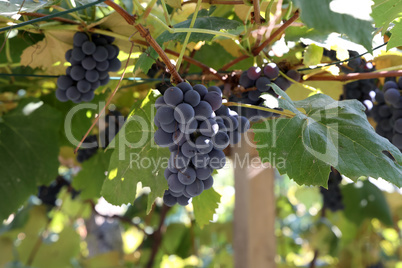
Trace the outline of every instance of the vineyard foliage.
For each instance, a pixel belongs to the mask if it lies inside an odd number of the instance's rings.
[[[393,224],[392,214],[399,209],[389,208],[384,194],[371,182],[386,181],[395,187],[402,187],[402,153],[393,140],[376,133],[376,124],[365,105],[357,99],[340,99],[345,84],[353,80],[369,79],[380,92],[388,75],[366,76],[364,72],[354,78],[347,75],[353,71],[351,50],[364,55],[366,61],[374,66],[376,71],[401,76],[402,54],[399,49],[402,45],[402,4],[397,0],[358,1],[361,11],[354,1],[332,0],[262,0],[258,4],[248,1],[190,1],[168,0],[65,1],[14,0],[0,3],[0,221],[7,220],[9,224],[0,229],[0,245],[7,249],[0,253],[0,266],[13,261],[40,267],[59,267],[79,255],[79,237],[72,222],[82,217],[89,221],[99,199],[128,209],[119,220],[140,219],[125,226],[124,239],[134,237],[144,242],[141,254],[124,260],[143,266],[148,259],[153,261],[147,267],[170,261],[165,256],[172,253],[184,260],[182,266],[193,263],[190,257],[196,250],[183,242],[189,237],[213,241],[219,247],[233,241],[221,234],[231,230],[232,216],[222,214],[222,206],[230,210],[231,204],[222,193],[225,186],[221,183],[192,199],[192,205],[182,208],[161,206],[161,199],[168,188],[163,161],[169,158],[169,150],[156,145],[153,137],[157,128],[154,123],[155,101],[171,83],[177,82],[177,75],[191,83],[222,86],[224,99],[237,95],[240,73],[252,66],[264,67],[268,62],[276,62],[283,76],[289,69],[298,70],[303,78],[294,82],[286,92],[274,84],[270,84],[276,96],[277,110],[282,116],[252,123],[250,131],[255,133],[254,140],[261,160],[273,164],[284,178],[288,178],[285,187],[296,187],[290,180],[304,186],[299,197],[278,188],[278,217],[282,220],[281,227],[296,225],[286,221],[286,217],[296,212],[294,204],[317,205],[307,200],[309,191],[313,191],[312,198],[318,194],[318,186],[326,187],[332,167],[353,182],[342,187],[345,209],[341,217],[334,213],[329,215],[332,223],[320,222],[313,237],[307,238],[312,248],[326,244],[325,254],[336,256],[339,252],[350,253],[354,243],[362,243],[356,226],[371,226],[365,219],[376,219],[372,229],[365,231],[375,237],[380,231],[380,225],[389,226]],[[109,73],[110,82],[96,89],[94,99],[85,103],[59,102],[55,95],[58,77],[65,74],[70,63],[65,54],[74,45],[73,36],[79,31],[112,37],[120,52],[121,70]],[[105,127],[103,107],[107,113],[117,110],[124,116],[124,124],[106,148],[100,147],[89,160],[78,163],[74,151],[96,120],[100,118],[89,133],[101,137]],[[174,216],[162,240],[163,250],[154,253],[144,237],[151,236],[146,227],[157,229],[159,221],[165,219],[167,213]],[[13,242],[23,232],[26,237],[34,238],[44,228],[59,238],[46,237],[53,247],[45,243],[33,259],[30,250],[36,240],[26,238],[17,248],[18,258],[12,257]],[[68,182],[56,192],[63,205],[41,206],[37,197],[40,186],[59,185],[61,175]],[[298,252],[305,250],[289,236],[281,233],[279,239],[286,251],[293,248]],[[122,252],[112,252],[104,258],[112,266],[120,260]],[[340,238],[332,227],[339,224],[351,233],[349,237]],[[46,254],[56,253],[63,251],[61,260],[46,263]],[[89,258],[83,261],[85,267],[96,267],[103,259]],[[226,251],[209,263],[223,263],[230,257]],[[363,210],[355,205],[372,196],[376,202],[369,201]],[[213,175],[227,183],[228,170]],[[295,229],[297,236],[306,235],[306,225]],[[223,220],[209,225],[218,210]],[[185,237],[174,245],[169,236]],[[124,253],[133,252],[138,243],[124,249]],[[210,233],[216,231],[222,236],[212,238]],[[186,223],[176,219],[186,214]],[[290,254],[279,250],[280,257]],[[284,160],[274,162],[272,157]],[[230,148],[225,153],[230,158]],[[328,56],[331,51],[336,58]],[[175,64],[177,73],[172,68]]]

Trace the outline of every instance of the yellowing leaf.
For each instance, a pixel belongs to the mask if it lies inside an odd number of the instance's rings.
[[[66,51],[72,48],[73,44],[72,45],[74,31],[56,30],[45,31],[45,38],[41,41],[29,47],[24,50],[21,56],[21,65],[26,66],[33,68],[41,68],[45,70],[47,75],[60,75],[65,73],[66,66],[63,65],[66,63],[65,56]]]
[[[180,8],[181,6],[181,0],[167,0],[166,3],[172,7],[175,8]]]
[[[314,44],[311,44],[305,49],[304,54],[304,60],[303,60],[305,67],[318,65],[321,61],[323,53],[323,48]]]

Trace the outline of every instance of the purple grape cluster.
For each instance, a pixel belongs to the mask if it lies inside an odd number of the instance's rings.
[[[339,186],[342,180],[342,175],[335,170],[332,170],[329,176],[328,183],[328,189],[326,189],[322,187],[320,187],[320,192],[323,197],[323,207],[326,208],[330,209],[332,211],[343,210],[344,206],[342,202],[342,194]]]
[[[119,53],[119,48],[112,44],[114,40],[113,37],[97,34],[89,35],[83,32],[76,32],[73,38],[74,47],[66,52],[65,59],[72,64],[66,70],[66,74],[59,77],[57,81],[57,85],[56,96],[59,101],[65,102],[70,100],[76,103],[84,101],[91,101],[94,97],[94,92],[99,86],[108,84],[110,78],[108,73],[118,71],[121,67],[121,62],[117,57]]]
[[[402,98],[401,94],[402,84],[402,77],[399,77],[398,82],[391,80],[384,83],[382,91],[377,89],[375,99],[376,104],[371,111],[371,115],[377,123],[376,132],[380,135],[386,138],[399,149],[402,151]]]
[[[154,122],[158,128],[154,135],[155,143],[162,147],[169,147],[171,154],[169,159],[168,166],[165,170],[164,175],[168,183],[169,189],[165,191],[163,198],[165,205],[172,206],[177,203],[183,206],[187,205],[192,197],[200,195],[203,191],[212,187],[213,183],[212,173],[214,169],[220,169],[224,167],[226,160],[223,150],[230,144],[235,144],[239,142],[241,134],[249,130],[250,124],[247,118],[241,116],[222,105],[222,93],[219,87],[213,85],[207,89],[204,85],[199,84],[192,86],[184,81],[175,87],[169,87],[162,96],[157,99],[155,105],[157,109]]]
[[[251,67],[246,71],[242,73],[239,79],[239,85],[243,87],[247,91],[242,92],[240,96],[234,95],[230,96],[231,101],[266,107],[264,106],[264,99],[260,96],[265,93],[277,97],[277,95],[269,84],[274,83],[284,91],[288,89],[292,83],[288,80],[280,75],[278,66],[274,63],[269,63],[262,69],[258,67]],[[247,117],[251,121],[257,121],[263,118],[275,116],[279,116],[279,114],[250,108],[236,108],[232,107],[236,110]],[[285,74],[294,80],[299,81],[301,78],[300,74],[294,70],[290,70]]]

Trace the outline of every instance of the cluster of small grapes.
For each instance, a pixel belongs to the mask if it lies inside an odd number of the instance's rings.
[[[105,117],[106,127],[104,131],[100,133],[100,143],[102,146],[102,148],[106,148],[116,135],[119,131],[123,125],[125,120],[121,113],[117,111],[109,111]],[[83,146],[84,148],[79,149],[77,152],[77,162],[81,163],[89,159],[98,152],[99,144],[97,135],[88,135],[84,141]]]
[[[70,188],[69,191],[71,191],[72,197],[73,198],[79,194],[79,192],[72,188],[71,185],[70,181],[69,181],[65,178],[61,176],[59,176],[48,186],[43,185],[38,187],[38,193],[37,195],[44,205],[45,204],[52,206],[56,206],[56,204],[57,196],[61,189],[66,186]]]
[[[377,87],[374,79],[364,79],[348,83],[343,87],[343,94],[340,96],[340,100],[350,99],[354,99],[358,100],[364,104],[366,108],[366,114],[373,108],[373,97],[376,95]],[[362,73],[369,72],[373,72],[375,69],[372,63],[366,61],[362,58],[354,58],[348,62],[347,67],[341,67],[342,71],[346,73],[355,72]],[[356,56],[357,52],[353,51],[349,51],[349,56],[352,57]]]
[[[332,170],[329,176],[328,183],[328,189],[326,189],[322,187],[320,187],[320,193],[322,194],[323,198],[323,207],[326,208],[330,209],[331,211],[335,211],[344,209],[344,207],[342,201],[342,194],[339,185],[342,181],[342,177],[340,173],[334,170]]]
[[[213,183],[212,173],[214,169],[222,169],[226,162],[223,150],[230,144],[239,143],[240,135],[249,129],[250,124],[247,119],[228,109],[222,105],[222,93],[219,87],[213,86],[207,88],[199,83],[193,87],[184,81],[175,87],[168,88],[163,95],[157,99],[155,104],[157,109],[154,122],[158,129],[154,135],[155,143],[162,147],[169,147],[171,154],[164,175],[167,180],[169,188],[165,193],[163,198],[165,205],[172,206],[177,203],[183,206],[187,205],[191,198],[200,195],[203,191],[212,187]]]
[[[264,99],[260,97],[262,93],[267,93],[277,98],[277,95],[270,86],[271,82],[275,84],[283,90],[287,90],[292,82],[279,75],[280,74],[278,66],[274,63],[269,63],[262,69],[258,67],[251,67],[246,71],[242,73],[239,79],[239,85],[246,89],[239,96],[235,94],[230,96],[229,100],[232,101],[254,105],[260,106],[264,106]],[[263,118],[279,115],[271,112],[254,109],[241,107],[242,108],[231,108],[235,109],[240,113],[244,115],[251,121],[257,121]],[[297,71],[293,70],[289,70],[286,75],[296,81],[299,81],[301,77]]]
[[[56,95],[57,99],[63,102],[70,100],[76,103],[84,101],[91,101],[94,97],[94,92],[100,85],[106,85],[109,81],[109,76],[108,72],[113,72],[118,71],[121,67],[121,62],[117,57],[119,53],[119,48],[111,43],[115,40],[113,37],[97,34],[89,35],[83,32],[76,32],[73,38],[74,48],[67,51],[64,58],[72,64],[66,70],[66,74],[59,77],[57,81],[57,86]]]
[[[380,135],[386,138],[399,149],[402,151],[402,98],[401,94],[402,84],[402,78],[399,78],[398,82],[390,80],[384,83],[382,91],[377,91],[375,98],[376,104],[371,111],[371,115],[377,123],[376,132]]]

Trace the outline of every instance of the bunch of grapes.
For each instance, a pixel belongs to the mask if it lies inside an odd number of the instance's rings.
[[[277,95],[269,84],[273,83],[285,91],[291,86],[291,82],[285,78],[278,75],[280,74],[278,66],[274,63],[269,63],[262,69],[258,67],[251,67],[246,71],[241,74],[239,81],[239,85],[243,87],[246,90],[239,95],[234,94],[230,98],[231,101],[239,102],[253,105],[262,106],[264,107],[264,100],[261,95],[266,92],[276,98]],[[260,110],[241,107],[243,108],[233,108],[238,110],[240,113],[245,115],[250,121],[257,121],[263,118],[274,116],[278,116],[278,114]],[[286,75],[294,80],[299,81],[301,77],[297,71],[293,70],[289,70]]]
[[[335,170],[332,170],[329,176],[328,183],[328,189],[326,189],[322,187],[320,187],[320,193],[322,194],[323,198],[323,207],[326,208],[330,209],[331,211],[335,211],[344,209],[344,207],[342,201],[342,194],[339,185],[342,181],[342,177],[340,173]]]
[[[119,131],[123,125],[125,120],[121,113],[117,111],[109,111],[105,117],[106,127],[104,131],[100,135],[101,142],[102,148],[106,148],[116,135]],[[77,153],[77,162],[81,163],[89,159],[97,153],[99,146],[98,139],[97,135],[90,135],[86,137],[82,146],[84,148],[80,148]]]
[[[375,121],[377,122],[376,131],[378,134],[386,138],[399,149],[402,151],[402,98],[401,94],[402,84],[402,80],[400,77],[397,82],[390,80],[384,83],[382,91],[377,90],[375,98],[376,104],[372,109],[371,114]]]
[[[59,193],[64,186],[67,186],[72,195],[72,198],[75,198],[79,193],[79,192],[72,188],[71,185],[70,181],[69,181],[65,178],[61,176],[59,176],[48,186],[43,185],[38,187],[38,193],[37,195],[44,205],[45,204],[52,206],[56,206],[56,202],[58,193]]]
[[[59,77],[57,81],[57,86],[56,95],[57,99],[63,102],[70,100],[76,103],[84,101],[91,101],[94,97],[94,92],[99,86],[108,84],[110,78],[108,73],[118,71],[121,67],[121,62],[117,57],[119,53],[119,48],[112,44],[114,40],[113,37],[97,34],[89,35],[83,32],[77,32],[74,36],[73,41],[74,47],[66,52],[65,57],[71,64],[66,70],[66,74]]]
[[[373,107],[373,97],[375,96],[376,88],[375,79],[364,79],[362,80],[358,80],[344,85],[343,89],[343,93],[340,97],[340,100],[351,99],[357,99],[365,105],[367,115]],[[362,58],[354,58],[348,62],[347,67],[341,67],[342,71],[346,73],[355,72],[359,72],[361,73],[374,71],[375,69],[372,63],[366,61]],[[352,57],[356,56],[357,52],[353,51],[349,51],[349,56]]]
[[[200,195],[203,191],[212,187],[213,183],[212,173],[214,169],[220,169],[224,167],[226,160],[223,150],[230,144],[235,144],[239,142],[241,134],[249,129],[250,124],[247,118],[241,116],[222,105],[222,93],[219,87],[213,86],[207,88],[200,84],[192,86],[186,82],[182,82],[175,87],[169,87],[162,96],[157,99],[155,104],[157,109],[154,122],[158,129],[154,135],[155,143],[162,147],[169,147],[171,154],[164,175],[168,183],[169,188],[165,193],[163,198],[165,205],[172,206],[177,203],[183,206],[187,205],[191,198]]]

